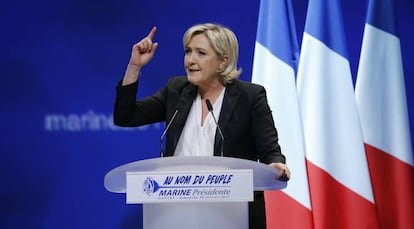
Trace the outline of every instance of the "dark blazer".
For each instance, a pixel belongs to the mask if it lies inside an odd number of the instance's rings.
[[[222,130],[225,138],[223,148],[224,156],[240,158],[252,160],[259,160],[263,163],[268,164],[272,162],[280,162],[285,163],[285,158],[278,143],[278,138],[270,108],[267,103],[266,93],[264,87],[251,83],[235,79],[227,85],[219,118],[218,123]],[[166,86],[151,96],[136,101],[136,96],[138,89],[138,82],[133,84],[122,86],[118,84],[117,89],[114,111],[114,121],[116,125],[128,127],[142,125],[164,121],[168,124],[177,109],[179,110],[167,133],[166,148],[166,156],[172,156],[173,154],[183,129],[192,104],[197,95],[198,87],[192,84],[184,77],[172,77],[169,81]],[[215,138],[214,155],[219,156],[221,152],[221,148],[222,140],[217,130]]]

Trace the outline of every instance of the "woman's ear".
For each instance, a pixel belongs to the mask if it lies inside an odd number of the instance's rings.
[[[219,66],[219,71],[225,70],[223,69],[226,68],[226,67],[228,63],[228,56],[226,55],[224,55],[221,60]]]

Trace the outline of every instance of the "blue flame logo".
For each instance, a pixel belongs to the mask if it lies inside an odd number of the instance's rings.
[[[159,188],[159,186],[157,182],[150,177],[147,177],[145,181],[143,183],[143,192],[150,196],[151,195],[156,192]]]

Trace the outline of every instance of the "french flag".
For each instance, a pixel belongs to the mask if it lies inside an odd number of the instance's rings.
[[[283,152],[287,157],[287,163],[293,173],[286,189],[279,191],[266,191],[265,196],[267,223],[267,228],[296,228],[300,229],[313,228],[310,198],[306,171],[305,152],[303,136],[295,82],[295,73],[299,52],[291,2],[290,0],[261,0],[260,6],[253,66],[252,82],[263,85],[266,89],[270,106],[273,112],[276,127],[279,134],[279,142]]]
[[[354,91],[349,62],[347,55],[341,8],[338,0],[309,0],[307,15],[298,68],[297,82],[299,106],[301,111],[306,151],[307,172],[308,172],[314,224],[315,228],[340,228],[379,228],[370,178]],[[276,114],[284,113],[283,109]]]
[[[394,3],[392,0],[370,0],[367,15],[357,77],[355,93],[360,116],[369,168],[371,175],[374,195],[380,222],[382,228],[414,228],[414,166],[408,119],[408,115],[400,43],[396,26]]]

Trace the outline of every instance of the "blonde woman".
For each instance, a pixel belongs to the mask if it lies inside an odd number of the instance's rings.
[[[157,31],[155,26],[147,36],[133,46],[130,61],[123,78],[118,85],[114,110],[114,121],[116,125],[128,127],[160,122],[170,123],[172,116],[176,115],[166,135],[166,145],[165,156],[217,156],[221,155],[257,161],[268,164],[280,170],[276,179],[285,180],[290,179],[290,172],[285,163],[285,157],[281,152],[278,142],[278,137],[271,112],[267,102],[265,89],[261,86],[237,79],[242,70],[237,67],[238,55],[238,42],[236,36],[230,29],[218,24],[207,23],[191,26],[183,36],[184,56],[184,64],[187,76],[183,77],[172,77],[164,88],[152,95],[137,101],[138,81],[142,67],[149,63],[158,48],[158,43],[152,41]],[[249,220],[250,228],[266,228],[265,217],[264,198],[262,192],[255,192],[255,201],[249,204]],[[222,131],[218,130],[205,100],[209,100]],[[222,141],[221,133],[226,140]]]

